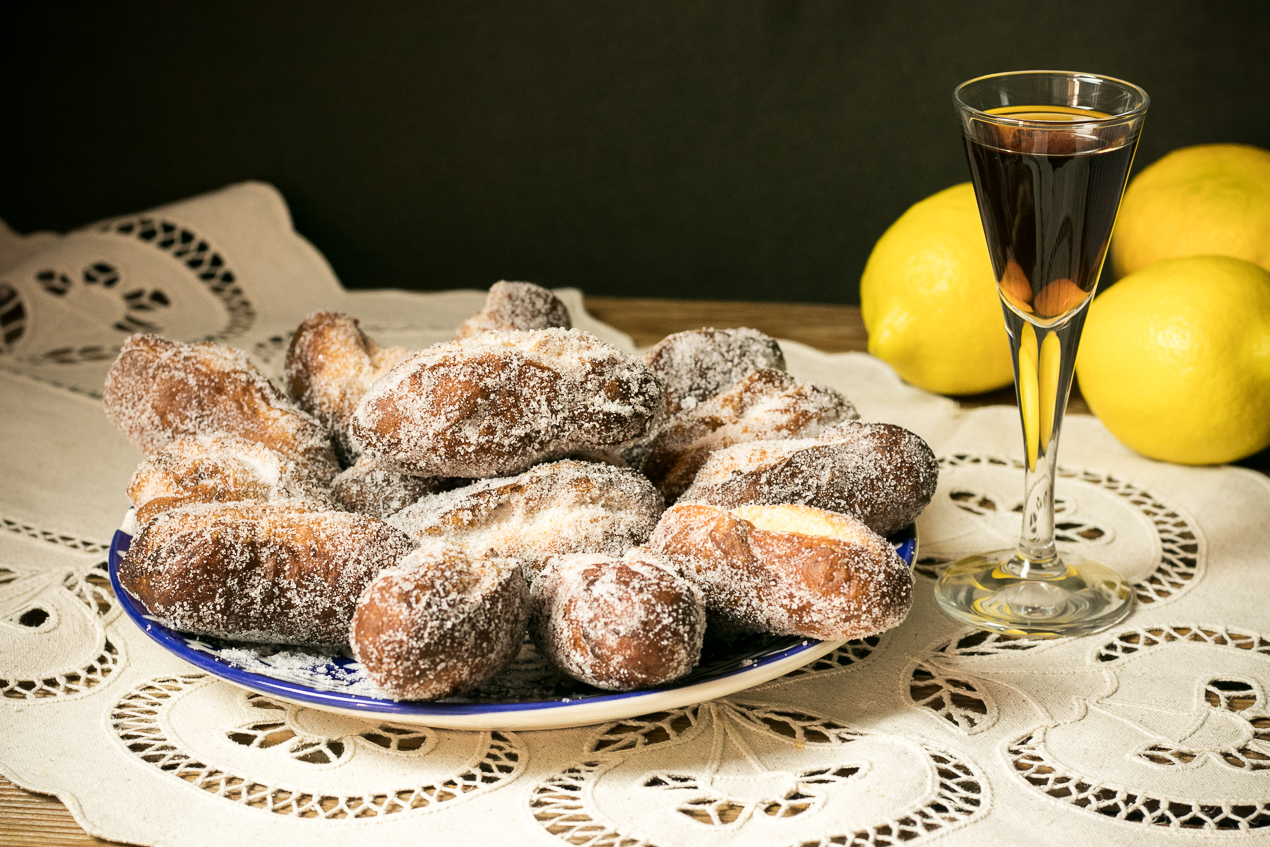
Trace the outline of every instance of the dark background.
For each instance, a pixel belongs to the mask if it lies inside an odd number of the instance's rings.
[[[18,231],[71,228],[252,178],[276,184],[291,205],[297,229],[322,249],[347,287],[482,288],[501,278],[613,295],[856,303],[858,280],[874,241],[912,202],[967,178],[950,95],[960,80],[1003,69],[1056,68],[1104,73],[1137,82],[1153,97],[1136,169],[1181,145],[1236,141],[1270,148],[1270,2],[851,2],[646,0],[622,2],[539,2],[22,4],[0,6],[0,62],[6,90],[0,168],[0,216]]]

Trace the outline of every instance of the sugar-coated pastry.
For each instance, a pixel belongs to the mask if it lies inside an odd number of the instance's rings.
[[[454,338],[461,339],[487,331],[528,330],[555,328],[569,329],[572,325],[569,312],[564,303],[551,291],[534,283],[500,281],[492,286],[482,309],[459,326]]]
[[[814,438],[751,441],[713,452],[696,475],[690,488],[679,498],[678,503],[706,503],[726,508],[748,505],[801,504],[852,515],[883,536],[890,535],[913,522],[933,498],[938,478],[938,463],[930,447],[919,436],[897,425],[849,420]]]
[[[297,501],[196,504],[164,512],[145,525],[133,540],[118,570],[120,584],[155,618],[175,630],[243,641],[300,644],[345,644],[354,607],[363,589],[376,574],[399,561],[416,546],[407,536],[375,518],[339,511],[313,511],[311,504]]]
[[[357,319],[337,312],[319,311],[306,318],[295,331],[286,354],[285,373],[288,390],[302,408],[312,414],[328,428],[346,463],[351,461],[347,432],[347,423],[362,395],[375,380],[409,355],[411,351],[400,347],[385,348],[378,345],[361,330]]]
[[[690,484],[710,453],[740,443],[763,439],[813,436],[842,421],[859,417],[853,405],[835,390],[800,381],[781,370],[765,369],[752,372],[723,392],[673,417],[653,438],[640,469],[662,492],[668,502],[673,502]]]
[[[785,370],[785,362],[782,350],[776,340],[755,329],[742,327],[730,329],[704,328],[676,333],[668,336],[645,352],[645,361],[662,382],[667,413],[673,415],[691,408],[723,391],[753,371],[763,369]]]
[[[417,541],[438,540],[463,548],[471,555],[489,554],[519,558],[533,573],[548,556],[587,552],[620,557],[627,550],[644,542],[656,525],[664,506],[661,496],[649,482],[635,471],[604,464],[565,460],[536,466],[515,477],[481,480],[454,490],[424,497],[387,519]]]
[[[519,472],[538,462],[579,451],[618,444],[641,435],[662,405],[661,386],[645,364],[578,330],[548,329],[528,331],[485,332],[459,341],[436,345],[409,357],[375,382],[363,397],[352,418],[350,430],[355,448],[418,475],[483,478]]]
[[[212,342],[189,344],[170,341],[155,335],[143,334],[127,338],[105,381],[103,402],[108,418],[141,450],[150,456],[178,437],[226,432],[254,441],[310,466],[317,477],[328,481],[339,469],[328,433],[320,422],[291,403],[239,350]]]
[[[331,494],[343,508],[381,518],[387,518],[427,495],[449,490],[466,481],[442,477],[420,476],[406,473],[395,467],[363,455],[350,467],[338,474],[331,482]]]
[[[469,556],[454,548],[429,543],[410,554],[400,564],[379,574],[366,588],[356,606],[348,636],[352,651],[371,679],[393,698],[399,700],[432,700],[457,694],[488,680],[516,656],[526,633],[527,590],[518,562],[513,559]]]
[[[539,649],[571,677],[603,689],[625,691],[669,683],[687,674],[699,661],[705,627],[705,613],[699,589],[646,550],[637,547],[621,558],[595,554],[576,554],[548,559],[532,585],[530,596],[530,631]]]
[[[226,433],[178,437],[139,465],[131,479],[127,493],[136,510],[138,525],[144,524],[163,511],[198,502],[270,501],[286,499],[307,500],[319,508],[333,508],[329,493],[313,475],[309,467],[259,443]]]
[[[677,504],[666,511],[648,545],[650,549],[699,584],[708,612],[729,627],[832,640],[862,638],[892,628],[903,620],[911,606],[913,581],[908,567],[887,541],[853,517],[800,505],[746,506],[731,511],[708,505]]]

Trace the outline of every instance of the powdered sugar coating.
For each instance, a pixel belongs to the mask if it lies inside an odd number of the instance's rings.
[[[649,482],[635,471],[609,465],[567,460],[539,465],[518,476],[481,480],[452,491],[427,496],[389,518],[389,523],[421,542],[438,539],[462,548],[471,556],[494,555],[517,557],[533,572],[548,556],[585,552],[619,556],[648,539],[664,507],[661,496]]]
[[[763,369],[785,370],[785,362],[782,350],[776,340],[757,330],[745,327],[719,330],[707,327],[669,335],[645,352],[645,361],[662,382],[667,413],[673,415],[691,408],[723,391],[753,371]]]
[[[335,477],[331,484],[331,494],[340,505],[346,509],[381,518],[387,518],[424,496],[451,489],[464,481],[449,478],[420,476],[407,473],[367,456],[360,456],[354,464]]]
[[[416,474],[483,478],[518,472],[542,460],[627,441],[643,433],[662,403],[660,384],[645,364],[578,330],[548,329],[529,331],[488,332],[415,353],[374,383],[363,397],[351,420],[350,430],[355,448]]]
[[[880,535],[889,536],[915,521],[934,495],[938,477],[938,462],[928,444],[917,435],[901,427],[887,423],[853,421],[842,423],[815,438],[753,441],[713,452],[698,472],[690,488],[679,498],[678,503],[706,503],[726,508],[762,504],[801,504],[855,516]]]
[[[309,466],[317,477],[328,481],[339,470],[326,429],[314,418],[295,406],[237,349],[210,342],[191,344],[170,341],[155,335],[143,334],[127,338],[104,383],[103,404],[108,418],[141,450],[151,456],[179,436],[228,432],[262,444]]]
[[[280,501],[269,503],[227,503],[197,504],[167,511],[148,523],[134,539],[118,570],[119,582],[153,616],[172,629],[234,640],[295,644],[339,644],[345,641],[354,606],[365,585],[380,571],[395,564],[416,545],[406,535],[376,519],[344,512],[318,511],[303,501]]]
[[[690,485],[698,470],[712,452],[740,443],[757,440],[815,435],[842,421],[858,419],[854,405],[834,389],[800,381],[781,371],[765,369],[752,372],[729,389],[673,417],[653,439],[641,466],[642,472],[658,487],[669,502],[673,502]]]
[[[319,508],[333,508],[329,493],[313,476],[309,467],[261,444],[227,433],[180,436],[139,465],[131,479],[127,493],[136,510],[137,524],[144,524],[163,511],[196,502],[270,501],[284,499],[304,499]]]
[[[354,655],[370,676],[393,700],[440,699],[476,686],[498,673],[517,653],[524,637],[527,611],[527,591],[517,560],[493,557],[470,557],[455,548],[429,543],[406,557],[398,566],[385,571],[369,584],[358,602],[348,637]]]
[[[898,626],[911,607],[913,581],[909,569],[887,541],[850,516],[796,505],[746,507],[730,511],[707,505],[677,504],[666,511],[647,546],[677,567],[701,588],[707,610],[727,627],[832,640],[862,638]]]
[[[410,355],[409,349],[398,347],[382,348],[362,332],[357,319],[337,312],[319,311],[307,317],[294,332],[286,354],[285,373],[287,388],[300,407],[313,415],[328,428],[346,462],[353,458],[347,432],[347,423],[361,397],[375,380]]]
[[[580,554],[549,558],[532,586],[530,597],[530,632],[539,648],[570,676],[601,689],[625,691],[669,683],[688,673],[699,660],[705,629],[705,613],[699,589],[646,550],[634,549],[621,559],[597,554]]]
[[[564,303],[550,290],[532,283],[500,281],[491,286],[482,310],[465,321],[456,330],[455,339],[461,339],[487,331],[525,330],[544,329],[554,327],[568,329],[572,326],[570,314]]]

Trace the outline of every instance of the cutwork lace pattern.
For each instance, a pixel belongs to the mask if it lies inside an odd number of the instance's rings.
[[[188,228],[172,222],[148,216],[139,216],[100,224],[97,232],[133,238],[168,254],[180,262],[196,280],[224,305],[228,318],[225,328],[207,337],[218,342],[242,335],[255,323],[256,313],[224,258],[208,241]],[[46,295],[64,300],[78,289],[102,291],[117,299],[122,316],[108,326],[122,337],[141,332],[164,332],[164,315],[172,305],[171,292],[128,279],[118,266],[102,258],[74,270],[47,266],[35,272],[33,281]],[[0,281],[0,353],[9,352],[26,333],[30,313],[18,289]],[[42,364],[75,364],[110,361],[118,354],[119,344],[91,343],[56,347],[33,356],[29,361]]]
[[[258,781],[198,759],[167,737],[159,717],[172,699],[193,687],[210,683],[202,673],[153,679],[128,693],[114,706],[110,718],[112,728],[127,750],[143,762],[224,800],[277,815],[334,820],[377,817],[441,806],[497,787],[515,778],[523,769],[523,751],[513,735],[497,732],[480,734],[481,754],[475,764],[438,780],[375,793],[348,795],[309,792]],[[264,713],[263,717],[225,733],[228,740],[243,747],[260,750],[284,744],[287,755],[296,762],[316,766],[340,764],[353,744],[362,743],[393,752],[425,756],[435,744],[431,731],[385,723],[366,725],[366,729],[352,737],[324,738],[311,736],[286,719],[290,709],[262,697],[249,695],[248,706]]]
[[[1023,653],[1046,642],[981,631],[971,631],[936,648],[928,659],[918,659],[909,674],[909,697],[913,704],[932,713],[964,735],[973,735],[988,729],[997,719],[996,703],[981,686],[946,669],[960,659]]]
[[[94,541],[73,536],[6,518],[0,518],[0,526],[3,530],[35,540],[58,545],[71,550],[93,554],[105,554],[109,549],[108,545]]]
[[[1203,700],[1210,709],[1239,715],[1246,722],[1250,737],[1245,743],[1214,750],[1182,744],[1158,744],[1145,748],[1138,756],[1149,763],[1168,768],[1188,768],[1202,763],[1207,759],[1237,770],[1258,771],[1270,770],[1270,715],[1264,695],[1250,680],[1216,677],[1204,684]]]
[[[658,843],[649,836],[624,829],[589,804],[590,791],[598,780],[625,759],[712,729],[715,735],[715,755],[702,774],[660,770],[643,776],[638,787],[653,792],[647,803],[669,803],[675,813],[708,831],[740,829],[753,817],[793,820],[822,806],[834,788],[857,779],[870,769],[871,763],[852,759],[852,744],[871,736],[838,722],[789,708],[721,701],[648,715],[602,727],[586,746],[592,756],[557,773],[535,786],[529,803],[535,819],[553,836],[570,844],[600,847],[644,847]],[[848,832],[794,839],[802,847],[841,845],[877,847],[913,842],[966,823],[986,808],[986,793],[981,779],[968,763],[951,753],[922,744],[919,748],[937,775],[937,789],[919,805],[891,819]],[[841,763],[807,768],[788,775],[786,790],[766,797],[735,797],[711,783],[723,734],[742,735],[747,732],[780,738],[800,750],[826,748],[841,750]],[[744,747],[744,740],[731,737],[730,742]]]
[[[208,339],[220,341],[244,334],[255,322],[256,312],[238,284],[236,275],[227,266],[225,258],[210,246],[209,242],[189,229],[173,222],[149,216],[139,216],[111,221],[100,226],[98,231],[131,237],[168,253],[183,263],[208,290],[223,303],[229,316],[228,325],[222,330]]]
[[[1089,778],[1065,772],[1063,765],[1051,759],[1043,746],[1044,732],[1038,731],[1022,738],[1008,747],[1018,775],[1034,788],[1061,802],[1117,820],[1160,827],[1221,832],[1242,832],[1270,828],[1270,802],[1191,801],[1151,795],[1111,785]]]
[[[1108,783],[1086,775],[1074,773],[1050,755],[1045,745],[1045,729],[1029,733],[1008,746],[1018,775],[1031,787],[1061,802],[1117,820],[1157,827],[1229,833],[1270,829],[1270,798],[1258,801],[1184,798],[1161,796]],[[1167,768],[1186,768],[1212,761],[1236,771],[1252,773],[1270,769],[1270,716],[1261,687],[1248,680],[1215,677],[1203,682],[1202,708],[1235,715],[1248,726],[1248,739],[1241,744],[1213,749],[1199,749],[1183,745],[1154,744],[1138,752],[1137,758],[1150,765]],[[1260,635],[1216,626],[1175,626],[1143,627],[1123,632],[1097,650],[1095,659],[1106,666],[1173,644],[1184,642],[1270,656],[1270,641]]]
[[[119,647],[107,637],[98,655],[86,666],[75,671],[46,677],[26,678],[0,678],[0,693],[5,699],[16,700],[41,701],[80,694],[101,684],[118,669],[121,658]],[[69,570],[61,580],[61,586],[92,611],[99,624],[117,607],[110,587],[106,569],[106,561],[102,561],[90,568]],[[14,620],[19,626],[36,629],[48,618],[49,612],[38,605],[27,606]],[[11,569],[0,567],[0,587],[16,580],[17,574]],[[77,542],[63,545],[76,549],[83,549]],[[60,541],[65,542],[67,536],[55,536]],[[82,542],[90,546],[94,542]]]
[[[1185,517],[1150,493],[1112,474],[1086,470],[1080,471],[1059,467],[1056,476],[1098,486],[1122,498],[1146,517],[1158,532],[1163,550],[1161,560],[1149,576],[1134,585],[1136,601],[1140,604],[1156,604],[1174,598],[1194,582],[1202,567],[1203,559],[1199,534]],[[1094,522],[1063,518],[1064,503],[1060,498],[1056,504],[1055,538],[1057,542],[1070,544],[1100,539],[1107,531]],[[941,470],[977,465],[986,465],[1012,468],[1022,473],[1024,465],[1018,461],[986,456],[959,453],[939,458]],[[993,497],[963,489],[953,489],[948,495],[956,507],[973,515],[999,509]],[[933,580],[949,559],[934,554],[920,557],[914,571]],[[1010,510],[1021,514],[1022,506],[1016,503]]]

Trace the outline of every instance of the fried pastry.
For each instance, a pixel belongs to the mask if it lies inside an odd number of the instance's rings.
[[[328,492],[313,475],[309,467],[259,443],[226,433],[179,437],[140,464],[131,479],[127,493],[136,510],[136,520],[140,526],[166,510],[198,502],[268,501],[291,499],[308,501],[318,508],[334,508]]]
[[[572,553],[601,553],[616,557],[645,542],[663,511],[663,499],[652,485],[635,471],[603,464],[564,460],[537,466],[515,477],[482,480],[452,491],[424,497],[389,518],[389,522],[418,541],[439,540],[461,547],[471,555],[511,556],[522,560],[532,575],[548,556]]]
[[[911,607],[913,580],[908,567],[887,541],[850,516],[799,505],[747,506],[729,511],[709,505],[677,504],[665,512],[647,547],[700,586],[708,613],[728,627],[831,640],[862,638],[892,628],[902,621]]]
[[[913,522],[933,498],[938,478],[938,463],[930,447],[919,436],[894,424],[852,421],[840,424],[815,438],[754,441],[729,447],[711,454],[677,503],[707,503],[729,509],[745,505],[801,504],[854,516],[880,535],[889,536]]]
[[[755,329],[742,327],[730,329],[704,328],[676,333],[668,336],[645,352],[645,361],[662,382],[667,414],[674,415],[691,408],[725,390],[753,371],[764,369],[785,370],[785,362],[782,350],[776,340]]]
[[[409,355],[411,351],[400,347],[381,348],[361,330],[357,319],[332,311],[319,311],[306,318],[295,331],[288,348],[285,363],[286,386],[291,395],[302,408],[313,415],[329,429],[343,460],[349,464],[353,459],[347,433],[347,423],[362,395],[375,380]]]
[[[449,490],[467,481],[443,477],[419,476],[405,472],[363,454],[354,464],[337,475],[331,482],[331,493],[340,506],[349,510],[385,519],[427,495]]]
[[[688,487],[710,453],[740,443],[763,439],[813,436],[842,421],[859,417],[853,405],[835,390],[800,381],[782,371],[765,369],[752,372],[725,391],[673,417],[653,438],[640,469],[658,488],[671,503]]]
[[[699,588],[640,547],[619,558],[597,554],[576,554],[548,559],[532,586],[530,596],[530,632],[541,651],[573,678],[607,690],[627,691],[669,683],[687,674],[699,661],[705,628],[705,613]]]
[[[529,331],[487,332],[416,353],[385,374],[365,393],[349,424],[355,448],[416,475],[484,478],[520,472],[540,461],[624,442],[643,433],[662,403],[660,386],[651,371],[641,362],[578,330],[549,329]]]
[[[460,339],[489,331],[528,330],[552,328],[570,329],[572,325],[568,310],[564,303],[550,290],[532,283],[500,281],[491,286],[485,304],[480,311],[463,322],[456,331],[455,338]]]
[[[118,570],[119,583],[154,617],[171,629],[235,640],[271,643],[330,645],[345,643],[354,607],[363,589],[377,573],[393,565],[416,546],[407,536],[375,518],[338,511],[317,511],[302,501],[195,504],[163,512],[143,527],[133,541]]]
[[[470,557],[456,549],[430,543],[410,554],[397,566],[382,572],[368,585],[358,601],[348,636],[353,655],[364,667],[369,677],[395,700],[431,700],[453,695],[485,682],[515,657],[524,638],[527,612],[527,590],[517,560],[493,557]]]
[[[327,481],[339,471],[328,433],[319,421],[295,406],[271,382],[252,365],[241,350],[210,342],[191,344],[170,341],[155,335],[144,334],[128,337],[105,379],[103,402],[107,416],[140,450],[151,456],[179,436],[230,433],[262,444],[310,467],[317,477]]]

